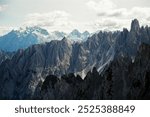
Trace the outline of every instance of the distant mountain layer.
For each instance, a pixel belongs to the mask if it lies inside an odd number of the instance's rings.
[[[77,42],[71,41],[70,39],[64,38],[61,40],[53,40],[49,43],[34,45],[24,50],[18,50],[11,60],[4,61],[0,66],[0,83],[3,85],[0,85],[0,99],[65,99],[132,99],[136,99],[136,96],[139,96],[139,92],[143,92],[143,97],[140,95],[142,99],[147,98],[149,94],[147,91],[148,87],[146,83],[149,82],[149,59],[150,31],[150,27],[140,27],[138,20],[134,19],[132,22],[130,32],[126,28],[122,31],[112,32],[100,32],[93,35],[86,40],[87,41]],[[61,80],[60,76],[66,75]],[[69,73],[72,73],[71,76],[68,76]],[[74,94],[73,97],[71,97],[72,93]],[[92,70],[94,67],[94,71]]]
[[[28,27],[25,29],[20,28],[19,30],[13,30],[9,33],[1,37],[0,38],[0,49],[4,51],[8,51],[10,52],[17,51],[19,49],[25,49],[30,46],[35,44],[39,44],[47,42],[50,42],[52,40],[60,40],[66,37],[71,40],[74,41],[83,41],[87,40],[87,39],[90,35],[90,33],[86,31],[84,33],[80,33],[78,30],[74,30],[69,34],[67,34],[63,32],[56,31],[49,33],[48,32],[48,31],[39,27]]]

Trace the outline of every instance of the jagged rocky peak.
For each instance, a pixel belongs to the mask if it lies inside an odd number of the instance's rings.
[[[80,35],[81,33],[76,29],[75,29],[70,33],[73,35]]]
[[[61,40],[66,41],[68,39],[65,37]]]
[[[70,42],[66,37],[65,37],[63,37],[62,42],[67,42],[65,43]]]
[[[91,35],[90,34],[88,31],[84,31],[83,34],[87,35]]]
[[[63,37],[67,35],[66,33],[58,31],[56,31],[52,32],[52,33],[59,37]]]
[[[48,31],[45,29],[41,28],[37,26],[32,26],[34,27],[22,27],[24,28],[20,27],[20,28],[16,30],[13,30],[11,31],[17,34],[22,36],[23,35],[28,35],[34,33],[39,33],[45,35],[49,35]]]
[[[138,20],[137,19],[133,19],[135,20],[132,20],[131,27],[131,32],[134,31],[138,31],[140,29],[140,25]]]
[[[150,72],[148,71],[150,68],[149,58],[150,50],[147,46],[139,47],[144,42],[149,44],[150,40],[150,28],[141,28],[137,31],[139,27],[139,21],[133,20],[132,24],[132,28],[133,32],[131,32],[126,29],[122,31],[114,32],[102,32],[96,33],[88,38],[88,40],[81,42],[75,42],[69,39],[69,37],[67,36],[60,40],[52,40],[50,42],[43,44],[39,44],[32,46],[25,50],[21,50],[16,53],[11,60],[3,62],[0,66],[0,83],[1,81],[0,90],[0,99],[31,99],[35,93],[37,97],[41,92],[41,99],[98,99],[135,99],[134,96],[138,97],[138,96],[142,90],[144,96],[146,91],[148,91],[146,94],[150,95],[149,90],[150,89],[149,85],[148,85],[150,81],[148,77]],[[17,48],[23,48],[28,46],[22,46],[23,42],[19,42],[17,36],[13,35],[4,39],[12,40],[12,37],[17,40],[12,41],[9,46],[5,47],[7,49],[12,50],[12,48],[7,48],[13,46],[13,50],[18,43],[19,47]],[[29,42],[33,39],[37,42],[34,35],[28,38]],[[74,35],[72,39],[81,39]],[[66,76],[60,79],[63,74],[67,74]],[[140,82],[142,85],[139,86],[139,80],[144,82]],[[146,77],[147,82],[146,84],[144,76]],[[27,37],[22,39],[27,40]],[[75,74],[68,74],[73,72]],[[4,41],[0,44],[3,45]],[[82,76],[83,80],[79,77]],[[6,40],[5,42],[10,42]],[[76,76],[78,74],[81,76]],[[45,90],[40,90],[41,88]],[[140,87],[140,90],[137,89]]]
[[[66,37],[65,38],[65,35],[61,41],[66,43],[70,45],[74,43]]]
[[[123,28],[123,32],[128,32],[128,29],[127,28]]]
[[[27,26],[26,31],[27,29],[32,32],[36,31],[40,33],[45,35],[49,35],[48,31],[47,30],[37,26],[33,26],[35,27],[28,27]]]

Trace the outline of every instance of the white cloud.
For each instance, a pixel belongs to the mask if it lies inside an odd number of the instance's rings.
[[[58,30],[65,30],[72,29],[74,24],[75,23],[69,20],[70,14],[69,14],[64,11],[52,11],[54,12],[44,13],[43,14],[37,13],[33,13],[28,15],[25,20],[23,25],[26,26],[37,26],[44,27],[50,30],[51,31],[56,30],[60,29]]]
[[[4,11],[8,6],[9,5],[0,5],[0,12]]]
[[[112,1],[108,0],[100,0],[99,2],[91,1],[93,0],[90,1],[86,3],[88,7],[95,10],[99,12],[100,11],[104,12],[105,11],[109,9],[112,9],[116,7],[116,6]]]
[[[0,26],[0,36],[1,36],[7,33],[13,29],[15,28],[11,27],[5,26]]]
[[[110,31],[121,30],[123,29],[123,27],[128,28],[129,28],[130,23],[131,22],[125,19],[123,20],[122,18],[122,20],[111,18],[100,18],[102,19],[98,19],[94,21],[89,24],[91,28],[91,30],[95,31],[100,30]]]
[[[127,16],[129,13],[129,17],[133,18],[133,16],[138,18],[141,19],[148,19],[146,18],[150,17],[150,7],[135,7],[130,10],[128,10]]]
[[[97,1],[93,0],[86,3],[86,5],[91,9],[93,9],[98,17],[97,20],[90,24],[94,26],[93,28],[97,28],[107,30],[107,29],[111,30],[118,29],[123,29],[121,28],[125,27],[129,28],[131,20],[134,20],[132,19],[137,18],[142,24],[143,25],[148,24],[149,26],[150,22],[150,7],[134,7],[130,9],[124,8],[118,8],[117,5],[110,0],[102,0],[95,2]]]
[[[124,28],[122,27],[125,27],[129,29],[131,21],[132,20],[135,18],[139,19],[140,23],[144,25],[149,24],[150,26],[150,7],[134,7],[129,9],[125,8],[121,8],[114,3],[113,0],[90,0],[86,3],[86,7],[84,4],[83,6],[83,10],[85,6],[87,11],[88,11],[87,7],[92,11],[87,13],[90,15],[87,14],[87,18],[78,18],[75,14],[70,11],[70,13],[68,13],[64,11],[54,11],[46,13],[38,13],[39,12],[37,9],[37,13],[33,13],[27,15],[24,20],[23,25],[24,26],[39,26],[47,29],[50,31],[58,30],[63,31],[69,32],[74,29],[76,28],[82,31],[87,30],[91,31],[91,32],[99,30],[119,30]],[[82,16],[83,13],[80,14],[80,12],[77,8],[76,13],[77,13],[79,17],[83,17],[85,16]],[[5,32],[5,28],[3,27],[4,28],[0,28],[1,32]],[[2,11],[2,6],[0,6],[0,11]],[[3,5],[3,10],[6,9],[6,5],[5,8]],[[81,19],[83,20],[81,21],[79,20]],[[71,16],[70,14],[71,12]]]

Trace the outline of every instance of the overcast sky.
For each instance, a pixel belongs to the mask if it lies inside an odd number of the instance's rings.
[[[132,19],[137,18],[143,26],[144,25],[150,25],[150,0],[0,0],[0,34],[3,34],[7,31],[13,29],[11,28],[30,26],[40,26],[45,28],[49,30],[49,31],[53,31],[55,30],[68,32],[74,29],[78,29],[81,31],[87,30],[91,32],[99,30],[116,30],[121,29],[125,27],[129,28]]]

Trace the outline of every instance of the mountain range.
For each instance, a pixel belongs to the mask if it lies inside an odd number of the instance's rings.
[[[34,27],[26,27],[25,29],[21,28],[18,30],[13,30],[7,34],[3,36],[0,37],[0,49],[7,52],[14,52],[20,49],[25,49],[29,47],[30,46],[37,44],[41,44],[46,42],[50,42],[52,40],[60,40],[66,37],[71,40],[74,41],[83,41],[87,40],[87,39],[91,34],[87,31],[86,31],[82,33],[80,32],[76,29],[72,31],[72,32],[68,34],[63,32],[56,31],[52,32],[48,32],[48,31],[42,28],[36,26]]]
[[[131,30],[124,29],[121,31],[109,32],[101,31],[90,36],[84,41],[73,41],[66,36],[61,40],[52,40],[49,42],[33,45],[26,48],[28,49],[20,49],[14,53],[12,57],[3,61],[0,65],[0,99],[150,99],[149,83],[150,79],[150,35],[150,27],[146,26],[140,27],[138,20],[134,19],[131,24]],[[73,40],[78,39],[79,35],[77,29],[70,35],[76,35]],[[45,35],[47,33],[44,31]]]
[[[40,99],[45,100],[49,99],[54,100],[54,99],[61,100],[59,99],[71,100],[103,100],[128,100],[133,100],[150,99],[150,84],[149,86],[150,80],[150,45],[144,44],[142,44],[139,48],[137,55],[134,62],[132,60],[130,57],[125,57],[115,58],[105,70],[100,74],[99,73],[95,67],[90,71],[89,71],[84,79],[84,80],[78,75],[76,76],[72,73],[65,75],[62,76],[61,79],[55,76],[56,75],[48,75],[42,85],[41,83],[36,90],[33,99]]]

